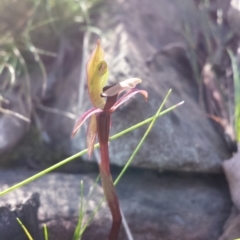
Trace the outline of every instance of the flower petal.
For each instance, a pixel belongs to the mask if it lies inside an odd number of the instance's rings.
[[[102,97],[108,97],[113,96],[122,92],[122,91],[132,89],[136,87],[136,85],[142,82],[142,80],[138,78],[129,78],[114,85],[110,87],[101,94]]]
[[[102,92],[102,90],[106,83],[108,78],[108,68],[107,64],[104,60],[104,51],[101,45],[100,40],[98,40],[96,46],[89,59],[87,63],[87,69],[88,89],[90,98],[94,107],[99,108],[103,108],[105,104],[105,99],[104,99],[100,96]]]
[[[89,160],[91,156],[94,148],[94,142],[96,137],[97,129],[96,114],[93,114],[90,118],[90,119],[87,130],[87,142],[88,154]]]
[[[102,110],[98,108],[93,108],[89,110],[84,113],[83,114],[76,123],[73,129],[72,136],[73,138],[77,132],[82,125],[85,121],[88,118],[94,114],[102,112]]]
[[[148,95],[147,91],[143,90],[135,89],[133,89],[124,95],[111,107],[110,112],[111,112],[115,111],[118,107],[127,101],[131,98],[138,93],[141,93],[144,97],[147,102],[148,96]]]

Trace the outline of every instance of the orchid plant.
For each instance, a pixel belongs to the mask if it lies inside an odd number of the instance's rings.
[[[121,224],[121,216],[118,198],[114,186],[110,170],[109,150],[108,149],[109,136],[111,121],[111,115],[117,108],[138,93],[141,93],[146,101],[148,97],[148,92],[134,88],[137,84],[141,83],[141,79],[135,78],[131,78],[113,85],[111,86],[105,86],[108,79],[108,66],[104,58],[104,51],[99,40],[98,39],[96,46],[91,55],[87,63],[87,83],[89,96],[93,106],[93,108],[85,112],[76,123],[73,130],[72,137],[74,136],[85,121],[90,118],[87,130],[87,138],[88,156],[90,158],[94,148],[94,142],[97,134],[100,148],[101,161],[99,167],[104,194],[112,215],[112,225],[109,237],[109,240],[116,240],[118,237]],[[119,98],[119,96],[124,91],[128,92]]]

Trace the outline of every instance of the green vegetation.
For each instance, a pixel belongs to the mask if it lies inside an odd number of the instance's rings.
[[[236,58],[233,53],[229,48],[228,51],[231,60],[233,72],[234,86],[234,103],[235,109],[234,107],[235,121],[235,129],[237,142],[240,143],[240,73]]]
[[[44,229],[44,240],[49,240],[48,236],[48,232],[46,224],[43,225]]]

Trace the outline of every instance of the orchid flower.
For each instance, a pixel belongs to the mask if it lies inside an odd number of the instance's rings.
[[[96,46],[87,63],[87,85],[89,94],[93,107],[82,115],[76,123],[73,130],[72,137],[74,136],[85,121],[90,118],[87,130],[87,139],[88,155],[90,159],[94,146],[94,142],[97,134],[100,148],[101,161],[99,167],[104,194],[111,212],[113,221],[109,237],[110,240],[117,240],[121,224],[121,215],[117,195],[113,183],[110,170],[108,144],[111,118],[111,114],[120,106],[128,100],[138,93],[141,93],[147,101],[148,94],[146,91],[137,89],[134,87],[139,83],[141,83],[141,79],[135,78],[131,78],[113,85],[111,86],[105,86],[108,79],[108,68],[107,64],[104,60],[104,51],[99,40],[98,39]],[[125,91],[128,92],[118,99],[119,94]]]

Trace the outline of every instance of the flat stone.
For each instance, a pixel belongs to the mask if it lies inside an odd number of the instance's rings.
[[[221,174],[212,175],[200,174],[186,174],[168,173],[160,174],[156,171],[129,169],[124,176],[117,187],[117,192],[120,200],[120,204],[133,235],[134,239],[143,240],[167,239],[172,240],[177,239],[194,240],[211,240],[218,239],[221,233],[225,221],[230,213],[231,205],[231,201],[225,179]],[[41,204],[39,211],[39,221],[49,224],[50,230],[56,238],[58,228],[60,235],[55,239],[62,240],[72,239],[69,231],[73,232],[79,210],[78,208],[80,200],[80,180],[84,182],[84,203],[90,187],[94,184],[96,174],[81,175],[79,174],[74,175],[55,173],[51,173],[0,198],[0,204],[5,203],[9,203],[14,204],[33,192],[39,192]],[[101,239],[105,239],[110,229],[111,219],[108,209],[105,203],[83,235],[83,239]],[[7,188],[13,184],[32,175],[37,172],[19,169],[10,171],[0,170],[0,191]],[[102,198],[102,190],[100,186],[96,185],[87,205],[84,222]],[[126,238],[122,229],[119,239],[125,240]],[[116,177],[119,170],[115,168],[113,176]],[[65,235],[70,238],[60,238]]]

